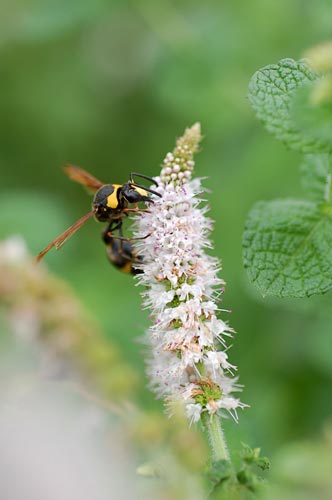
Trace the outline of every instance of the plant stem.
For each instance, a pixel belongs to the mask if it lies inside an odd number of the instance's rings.
[[[224,460],[230,461],[230,457],[227,446],[223,430],[221,424],[221,419],[215,414],[211,415],[203,412],[201,415],[204,431],[205,429],[208,436],[208,440],[211,448],[212,456],[213,461]],[[204,367],[200,362],[196,365],[202,377],[205,375],[205,371]]]
[[[209,442],[210,443],[213,461],[224,460],[230,461],[230,457],[225,439],[223,430],[221,426],[221,418],[215,415],[202,414],[203,423],[207,433]]]

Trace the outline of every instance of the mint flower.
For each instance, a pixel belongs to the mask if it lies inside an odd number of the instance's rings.
[[[145,288],[143,305],[150,313],[153,324],[147,332],[147,341],[151,347],[151,357],[148,363],[148,374],[151,386],[159,398],[163,398],[170,413],[174,404],[180,401],[184,406],[186,414],[192,423],[199,421],[203,413],[224,416],[229,412],[237,422],[237,408],[246,406],[232,394],[239,390],[237,379],[233,377],[236,367],[228,362],[226,338],[231,337],[234,331],[226,322],[216,316],[220,313],[220,298],[225,282],[216,275],[221,269],[220,260],[206,254],[205,250],[212,247],[209,235],[212,229],[212,220],[206,216],[207,207],[203,206],[201,180],[191,178],[194,166],[193,157],[201,140],[200,125],[196,123],[178,139],[174,151],[166,155],[158,181],[161,198],[156,199],[146,212],[141,213],[137,219],[135,237],[141,238],[136,245],[139,252],[143,257],[143,263],[139,265],[143,272],[136,278]]]

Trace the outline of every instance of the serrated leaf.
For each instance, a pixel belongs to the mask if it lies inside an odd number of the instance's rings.
[[[271,294],[280,297],[302,297],[324,293],[332,289],[332,204],[318,205],[314,203],[298,200],[276,200],[269,202],[260,202],[255,205],[249,214],[246,224],[243,240],[244,264],[248,271],[249,277],[258,287],[263,295]]]
[[[317,138],[304,133],[297,127],[291,115],[291,108],[292,100],[296,92],[305,84],[316,81],[319,77],[304,61],[297,61],[289,58],[281,60],[278,64],[269,65],[257,71],[253,76],[249,85],[249,100],[253,107],[257,116],[263,123],[268,131],[275,135],[276,138],[285,142],[287,146],[292,149],[308,153],[313,152],[330,150],[332,146]]]
[[[323,154],[305,155],[304,160],[300,167],[302,175],[302,183],[304,188],[311,198],[313,200],[320,202],[327,202],[331,201],[331,179],[332,169],[331,160],[328,154],[322,153]]]

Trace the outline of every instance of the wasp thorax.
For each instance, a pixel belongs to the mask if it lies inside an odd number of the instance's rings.
[[[98,221],[104,222],[109,220],[111,215],[114,215],[114,207],[110,206],[109,199],[115,197],[117,200],[115,186],[111,185],[105,185],[99,189],[96,193],[94,197],[92,206],[94,211],[95,211],[95,215]]]

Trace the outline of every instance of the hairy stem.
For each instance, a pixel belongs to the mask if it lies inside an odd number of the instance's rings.
[[[227,446],[223,430],[221,424],[221,418],[217,415],[210,415],[205,412],[202,416],[203,421],[205,430],[208,436],[208,440],[210,445],[213,461],[224,460],[230,461],[230,457]]]

